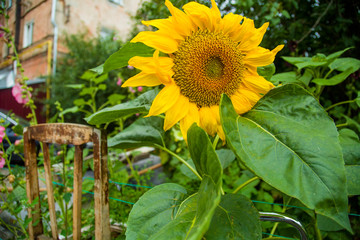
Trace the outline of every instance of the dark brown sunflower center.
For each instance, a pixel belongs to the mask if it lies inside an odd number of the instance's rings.
[[[221,94],[226,93],[229,97],[237,90],[241,82],[244,68],[243,59],[243,54],[237,48],[237,43],[232,40],[227,36],[220,32],[210,32],[206,30],[199,30],[188,37],[180,44],[178,50],[174,55],[174,77],[175,83],[179,86],[181,93],[189,99],[189,101],[194,103],[201,107],[218,105],[220,100]]]

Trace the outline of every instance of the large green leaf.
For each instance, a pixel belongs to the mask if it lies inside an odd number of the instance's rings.
[[[103,73],[106,73],[112,70],[121,68],[127,66],[128,64],[129,59],[135,56],[148,57],[152,57],[155,50],[147,46],[142,43],[132,43],[128,42],[120,49],[109,57],[105,62],[103,66]],[[96,68],[96,72],[99,72],[99,68],[101,70],[101,67]]]
[[[295,65],[297,63],[307,62],[311,61],[311,58],[309,57],[289,57],[283,56],[282,58],[289,63]]]
[[[342,148],[345,164],[346,173],[347,181],[347,189],[349,195],[360,195],[360,141],[358,135],[353,131],[349,129],[344,128],[339,131],[339,135],[340,143]]]
[[[338,59],[337,59],[329,65],[329,68],[333,70],[344,71],[351,67],[356,71],[360,68],[360,60],[353,58],[340,58]]]
[[[171,183],[159,185],[151,189],[142,196],[133,207],[129,215],[128,221],[127,223],[126,238],[132,240],[136,239],[147,240],[175,217],[176,211],[181,202],[185,199],[187,192],[185,188],[179,185]]]
[[[350,48],[347,48],[343,50],[333,53],[327,56],[326,59],[328,62],[329,63],[330,63],[339,57],[344,53],[350,49],[354,48],[352,47],[348,47]]]
[[[236,113],[229,98],[224,96],[221,102],[221,120],[228,144],[240,160],[252,171],[267,183],[288,195],[298,199],[309,208],[313,209],[318,213],[333,219],[346,229],[351,231],[350,225],[347,213],[347,198],[345,168],[337,131],[334,123],[314,97],[302,88],[296,85],[289,84],[273,89],[258,102],[251,111],[241,116]]]
[[[339,131],[339,136],[340,144],[342,148],[343,156],[345,163],[345,165],[360,165],[360,141],[358,136],[355,132],[350,129],[345,128],[340,130]]]
[[[343,72],[334,76],[329,79],[319,78],[313,79],[313,82],[319,85],[324,86],[333,86],[338,84],[342,82],[351,74],[356,71],[351,67],[349,68]]]
[[[108,146],[118,148],[124,149],[129,148],[133,148],[145,146],[165,146],[164,140],[163,119],[158,117],[148,117],[146,118],[140,118],[127,128],[113,137],[108,140]]]
[[[208,240],[224,240],[228,239],[235,240],[254,240],[262,238],[262,231],[261,227],[259,214],[253,205],[251,201],[244,196],[239,194],[228,194],[223,196],[219,205],[216,210],[214,215],[210,226],[208,231],[204,237]]]
[[[105,108],[84,119],[89,123],[94,125],[111,122],[130,114],[141,113],[147,113],[149,110],[152,102],[158,93],[158,90],[154,89],[146,92],[135,99],[127,102],[116,105],[111,107]]]

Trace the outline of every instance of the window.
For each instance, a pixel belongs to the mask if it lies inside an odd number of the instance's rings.
[[[29,46],[33,43],[33,30],[34,22],[32,21],[25,23],[24,28],[23,47],[25,48]]]
[[[8,9],[12,7],[12,0],[1,0],[1,7],[5,9],[6,7]]]
[[[124,0],[109,0],[109,1],[122,6],[124,5]]]

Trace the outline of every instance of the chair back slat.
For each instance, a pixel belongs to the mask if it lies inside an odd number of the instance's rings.
[[[107,155],[107,142],[105,133],[97,129],[87,126],[77,124],[56,123],[52,124],[41,124],[34,126],[28,127],[24,129],[24,151],[26,168],[27,194],[30,203],[34,206],[28,209],[28,215],[32,220],[29,224],[29,240],[44,239],[43,231],[43,226],[41,218],[41,213],[40,200],[34,204],[34,200],[39,197],[39,185],[37,165],[36,147],[35,140],[43,143],[44,162],[45,176],[50,218],[51,223],[52,239],[59,239],[56,219],[55,204],[53,192],[53,187],[51,171],[51,164],[48,144],[52,143],[59,144],[71,144],[75,145],[74,167],[73,212],[73,234],[72,239],[79,240],[81,236],[82,182],[83,154],[83,145],[88,142],[94,142],[94,190],[95,224],[95,240],[107,240],[111,238],[110,230],[109,211]]]
[[[49,147],[47,143],[43,143],[43,152],[44,162],[45,178],[46,184],[47,196],[49,208],[50,221],[52,236],[53,239],[56,240],[58,239],[58,234],[56,216],[55,208],[55,204],[53,192],[53,179],[51,173],[51,165],[50,158]]]

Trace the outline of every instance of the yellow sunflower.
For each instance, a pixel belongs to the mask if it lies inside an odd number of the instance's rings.
[[[140,42],[155,49],[153,57],[132,57],[128,64],[141,70],[141,72],[125,82],[123,87],[153,86],[165,85],[153,101],[148,116],[152,116],[165,113],[164,130],[168,130],[175,124],[180,121],[181,132],[186,140],[188,128],[195,122],[211,135],[217,133],[224,141],[225,137],[220,123],[219,106],[221,94],[225,93],[230,97],[237,113],[242,114],[250,110],[260,98],[275,86],[257,74],[257,67],[271,64],[274,60],[276,53],[282,49],[284,45],[280,45],[271,51],[258,46],[259,45],[268,26],[268,22],[259,28],[255,28],[253,20],[231,13],[227,14],[223,18],[214,0],[211,0],[212,9],[195,2],[191,2],[183,6],[184,12],[174,7],[170,1],[166,0],[165,3],[172,16],[166,19],[159,19],[147,21],[143,21],[143,25],[156,27],[158,31],[147,31],[141,32],[130,41],[133,42]],[[166,57],[158,56],[160,52],[164,53]]]

